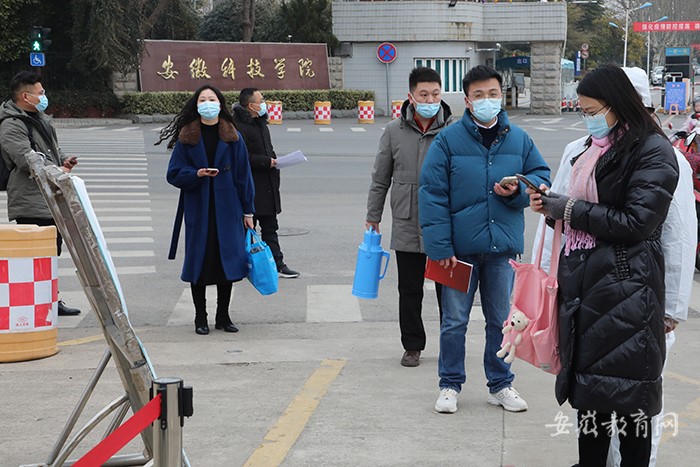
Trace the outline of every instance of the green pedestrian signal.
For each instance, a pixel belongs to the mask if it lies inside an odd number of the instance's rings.
[[[30,31],[30,52],[42,52],[49,47],[52,41],[47,38],[52,29],[49,28],[45,28],[38,26],[33,26]]]

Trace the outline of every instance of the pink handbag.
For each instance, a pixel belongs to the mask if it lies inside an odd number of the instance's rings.
[[[561,247],[562,221],[557,221],[555,227],[549,274],[541,268],[541,262],[547,225],[543,224],[539,246],[537,253],[535,264],[524,264],[511,260],[510,264],[515,269],[515,278],[512,304],[508,319],[504,324],[504,327],[510,323],[514,313],[519,311],[525,314],[530,322],[520,335],[521,339],[515,350],[515,357],[525,361],[549,373],[558,374],[562,368],[559,355],[559,339],[557,297],[558,288],[557,275]],[[506,334],[501,345],[505,347],[510,340]]]

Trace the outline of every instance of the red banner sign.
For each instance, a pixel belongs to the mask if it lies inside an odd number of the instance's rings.
[[[326,89],[330,88],[326,44],[211,42],[179,41],[161,41],[145,40],[145,48],[140,67],[141,91],[192,91],[207,83],[223,90],[238,90],[248,87],[270,90],[277,89]]]
[[[700,21],[665,21],[661,22],[633,22],[633,32],[700,32]]]

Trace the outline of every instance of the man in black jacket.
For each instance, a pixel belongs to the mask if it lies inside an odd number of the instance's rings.
[[[277,158],[272,145],[270,133],[267,124],[267,106],[261,93],[255,88],[246,88],[240,91],[239,102],[233,108],[233,115],[236,128],[241,132],[249,154],[250,164],[255,186],[255,223],[260,225],[263,240],[269,245],[276,263],[279,276],[286,278],[297,278],[301,273],[292,270],[284,263],[283,254],[280,247],[277,233],[278,227],[277,214],[281,213],[280,186],[280,171],[276,168]]]

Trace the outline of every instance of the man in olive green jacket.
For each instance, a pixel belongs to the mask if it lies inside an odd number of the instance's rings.
[[[32,177],[25,155],[32,150],[45,154],[46,165],[56,165],[68,173],[78,163],[75,156],[65,157],[59,149],[55,130],[44,111],[49,104],[39,74],[32,72],[19,72],[12,80],[10,88],[12,99],[3,103],[0,109],[0,146],[3,161],[10,173],[7,188],[8,217],[10,221],[15,221],[19,224],[35,224],[40,226],[55,225],[50,211],[35,181]],[[80,310],[67,307],[63,302],[58,301],[58,315],[78,315]],[[60,233],[57,237],[57,254],[60,255],[62,241]]]
[[[408,99],[403,103],[400,117],[387,125],[381,138],[372,176],[367,205],[366,227],[378,232],[387,193],[391,187],[392,230],[390,248],[395,250],[397,262],[399,299],[399,317],[402,344],[405,350],[401,362],[402,366],[413,367],[418,366],[421,352],[425,347],[426,338],[422,318],[422,304],[425,266],[426,262],[418,216],[418,179],[425,155],[435,136],[453,120],[449,106],[441,100],[441,79],[439,74],[430,68],[418,67],[409,74],[409,88]],[[440,285],[436,283],[436,291],[439,307],[441,289]]]

